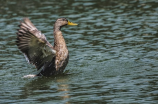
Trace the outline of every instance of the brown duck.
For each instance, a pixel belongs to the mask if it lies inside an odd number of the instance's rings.
[[[37,75],[34,76],[49,76],[58,74],[63,72],[63,71],[67,65],[69,59],[69,55],[67,47],[63,36],[61,30],[62,27],[66,25],[78,25],[69,21],[65,18],[58,18],[55,23],[54,26],[53,32],[54,36],[54,46],[51,45],[47,40],[44,34],[41,33],[33,24],[28,18],[24,18],[20,25],[19,24],[20,29],[18,29],[17,36],[17,40],[16,42],[18,47],[24,54],[29,63],[33,64],[36,66],[37,70],[41,70],[40,71]]]

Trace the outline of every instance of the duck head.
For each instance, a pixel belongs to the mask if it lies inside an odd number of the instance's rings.
[[[61,30],[61,26],[62,27],[66,25],[73,25],[74,26],[79,24],[73,23],[69,21],[65,18],[58,18],[55,23],[55,27],[59,27]]]

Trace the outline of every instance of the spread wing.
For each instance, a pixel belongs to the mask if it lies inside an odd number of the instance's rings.
[[[38,70],[42,67],[47,63],[53,62],[52,61],[56,54],[56,52],[53,48],[53,47],[46,39],[45,35],[43,34],[39,31],[38,30],[31,22],[28,18],[24,18],[20,25],[19,26],[20,28],[17,33],[17,42],[16,40],[18,48],[23,52],[26,57],[26,58],[30,63],[35,65]]]

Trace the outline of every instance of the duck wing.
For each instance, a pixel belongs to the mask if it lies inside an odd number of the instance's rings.
[[[44,34],[41,33],[31,22],[28,18],[24,18],[20,25],[19,24],[20,29],[18,29],[17,36],[17,40],[16,42],[18,47],[24,54],[26,58],[29,62],[30,63],[35,65],[38,71],[41,67],[44,67],[46,63],[47,64],[53,62],[52,59],[53,61],[56,55],[56,51],[53,48],[53,47],[47,40]]]

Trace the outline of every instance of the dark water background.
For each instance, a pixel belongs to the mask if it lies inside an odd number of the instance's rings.
[[[6,104],[10,103],[17,104],[34,104],[38,103],[47,104],[69,104],[76,103],[74,104],[84,103],[88,104],[99,103],[110,103],[121,104],[125,103],[127,104],[131,103],[136,104],[158,104],[158,26],[158,0],[44,0],[0,0],[0,104]],[[26,62],[24,57],[15,44],[17,26],[23,17],[29,17],[38,29],[44,33],[49,41],[53,44],[53,25],[56,19],[60,17],[65,17],[69,20],[80,25],[75,27],[67,26],[62,29],[62,31],[66,40],[70,55],[69,63],[65,70],[69,71],[70,75],[64,75],[52,77],[28,78],[21,78],[25,75],[36,73],[36,70],[34,66],[30,65]]]

